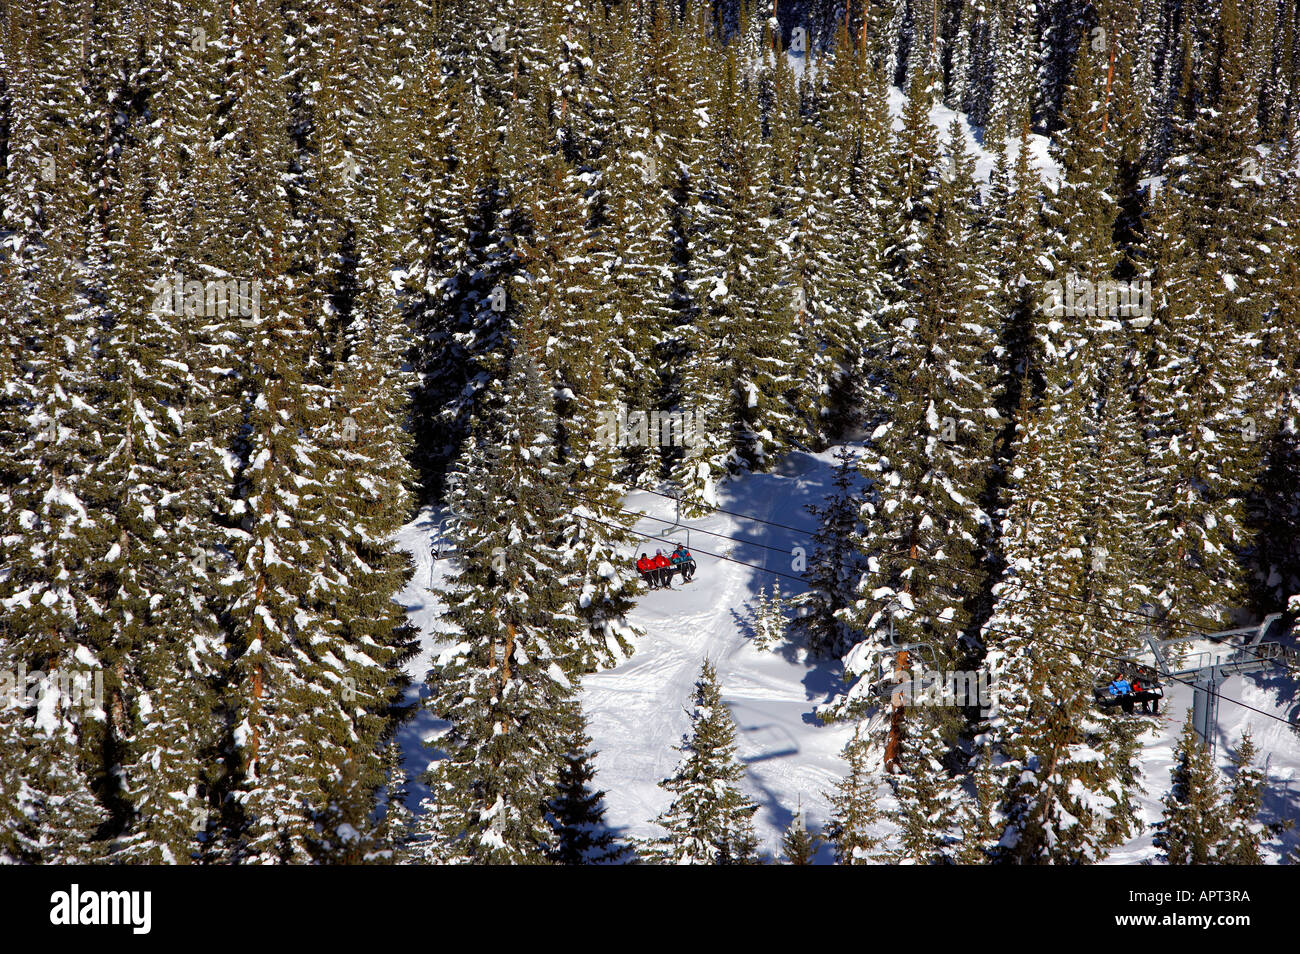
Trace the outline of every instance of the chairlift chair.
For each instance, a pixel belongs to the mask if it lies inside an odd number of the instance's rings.
[[[454,557],[454,546],[447,537],[447,530],[449,519],[444,517],[439,523],[437,532],[431,542],[431,551],[434,562]]]
[[[903,653],[914,654],[920,658],[928,672],[935,672],[939,670],[937,653],[929,643],[905,643],[891,642],[890,646],[884,647],[879,651],[883,657],[895,657]],[[886,662],[882,659],[880,665],[881,671],[869,690],[869,694],[876,696],[891,697],[903,683],[896,680],[897,668],[886,668]],[[916,681],[911,679],[903,681]]]
[[[1109,694],[1109,687],[1114,678],[1110,675],[1104,674],[1099,676],[1093,690],[1094,699],[1099,708],[1106,710],[1122,707],[1125,714],[1133,714],[1133,703],[1151,703],[1153,712],[1144,714],[1158,714],[1160,701],[1164,696],[1163,686],[1156,668],[1129,660],[1118,663],[1116,668],[1123,677],[1130,684],[1136,680],[1142,688],[1140,692],[1131,692],[1122,696]]]

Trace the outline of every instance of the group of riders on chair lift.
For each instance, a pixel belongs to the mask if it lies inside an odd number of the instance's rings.
[[[681,572],[683,583],[690,583],[697,567],[693,557],[685,545],[679,544],[670,556],[665,557],[661,549],[657,549],[654,557],[649,557],[644,551],[636,562],[636,567],[651,589],[667,588],[671,589],[671,579],[674,572]]]
[[[1163,697],[1163,692],[1158,681],[1149,671],[1145,673],[1140,670],[1129,679],[1123,670],[1117,670],[1112,681],[1103,689],[1097,689],[1098,702],[1104,708],[1111,708],[1117,705],[1127,714],[1132,713],[1134,702],[1141,702],[1143,714],[1158,714],[1159,699]]]

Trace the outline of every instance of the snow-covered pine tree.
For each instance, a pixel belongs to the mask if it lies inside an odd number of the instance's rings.
[[[141,144],[128,146],[119,157],[120,194],[112,206],[107,227],[113,265],[104,298],[113,323],[101,367],[106,375],[105,406],[117,408],[101,472],[120,490],[113,512],[115,541],[105,564],[111,638],[103,653],[115,676],[108,710],[111,747],[121,767],[114,773],[128,818],[115,844],[116,859],[156,863],[186,863],[197,846],[194,835],[206,827],[208,808],[203,797],[220,733],[216,687],[224,655],[210,574],[221,569],[213,545],[218,529],[200,487],[210,472],[214,457],[193,454],[195,421],[187,406],[206,392],[199,373],[205,357],[196,347],[178,352],[178,342],[193,344],[198,309],[173,306],[177,247],[164,223],[166,199],[181,192],[173,128],[166,125],[172,103],[163,101],[152,163]],[[154,182],[155,200],[145,200],[146,175]]]
[[[610,380],[617,399],[630,409],[645,411],[659,407],[662,384],[655,352],[667,334],[672,314],[669,297],[673,248],[670,235],[667,186],[676,173],[667,160],[669,142],[652,107],[651,69],[654,62],[649,42],[637,31],[637,7],[626,5],[614,13],[613,36],[600,66],[610,71],[611,109],[616,119],[602,152],[598,195],[595,200],[595,220],[601,232],[601,249],[611,332]],[[619,448],[624,463],[620,470],[635,485],[658,480],[663,459],[659,448],[639,445]]]
[[[1055,233],[1054,261],[1056,278],[1064,283],[1073,273],[1077,280],[1099,281],[1110,276],[1119,258],[1114,247],[1114,224],[1118,214],[1114,190],[1115,171],[1103,127],[1107,114],[1104,98],[1104,63],[1099,63],[1090,43],[1082,42],[1074,61],[1074,68],[1065,87],[1061,118],[1065,126],[1052,137],[1050,153],[1061,170],[1056,195],[1050,199],[1049,222]]]
[[[579,710],[576,724],[569,735],[568,744],[557,779],[557,793],[549,805],[551,823],[557,836],[550,859],[557,864],[607,864],[624,862],[631,851],[630,847],[618,841],[616,835],[605,826],[604,792],[593,788],[595,753],[585,726],[585,719]]]
[[[558,449],[570,471],[571,491],[565,505],[571,511],[565,533],[565,554],[580,585],[574,595],[577,613],[584,619],[586,633],[568,659],[583,672],[623,659],[637,633],[627,620],[635,577],[621,555],[630,539],[622,529],[621,493],[615,475],[620,452],[608,420],[617,399],[613,366],[615,346],[609,299],[600,285],[601,276],[597,266],[599,233],[590,227],[593,214],[588,191],[561,153],[545,144],[546,130],[529,126],[516,134],[518,193],[525,220],[518,249],[524,265],[513,290],[519,310],[534,320],[546,348],[543,359],[554,374],[552,390],[558,424]]]
[[[812,865],[822,841],[821,835],[808,830],[804,808],[799,805],[781,840],[782,856],[787,865]]]
[[[960,865],[987,864],[995,855],[1000,834],[1001,788],[1002,780],[998,772],[997,757],[986,735],[976,734],[973,741],[971,756],[966,763],[973,797],[966,799],[960,807],[957,822],[959,845],[953,853],[953,860]]]
[[[1094,612],[1085,599],[1091,558],[1085,547],[1088,522],[1087,501],[1077,493],[1087,453],[1082,440],[1083,416],[1077,404],[1089,400],[1084,387],[1064,387],[1066,370],[1059,363],[1049,366],[1043,409],[1033,411],[1028,387],[1022,390],[1006,511],[999,539],[1005,571],[993,588],[993,610],[981,634],[993,697],[974,774],[980,801],[998,800],[996,807],[981,803],[963,822],[964,834],[978,834],[986,824],[1001,826],[997,838],[982,834],[990,858],[1015,863],[1094,862],[1131,832],[1136,814],[1136,727],[1122,717],[1093,711],[1092,692],[1102,660],[1116,650],[1106,616]]]
[[[26,684],[9,687],[0,701],[0,751],[14,763],[6,770],[0,812],[0,855],[12,860],[39,863],[88,863],[102,858],[101,832],[113,821],[95,791],[104,784],[106,767],[100,755],[106,714],[92,691],[79,696],[68,678],[81,673],[104,676],[100,561],[111,552],[113,528],[102,506],[111,489],[95,472],[102,453],[96,437],[106,424],[99,405],[95,349],[103,311],[92,298],[101,280],[90,268],[101,251],[92,213],[95,202],[92,149],[87,138],[96,125],[95,104],[87,100],[80,76],[81,11],[72,4],[20,4],[5,11],[3,40],[9,52],[10,150],[5,179],[5,243],[2,273],[6,358],[2,373],[5,408],[3,571],[0,579],[0,670]]]
[[[395,740],[385,746],[384,755],[386,769],[382,814],[374,840],[379,849],[366,859],[376,863],[407,864],[412,861],[411,842],[414,831],[414,817],[408,805],[409,793],[409,779],[403,763],[401,745]]]
[[[786,439],[821,448],[829,442],[828,428],[832,391],[842,386],[850,340],[839,324],[838,304],[827,298],[838,264],[833,257],[830,232],[832,195],[827,186],[828,175],[812,110],[804,111],[805,89],[792,69],[787,56],[779,56],[771,71],[772,103],[765,118],[768,160],[771,165],[771,229],[777,233],[772,240],[780,256],[775,273],[782,292],[773,305],[791,315],[791,338],[785,370],[788,380],[784,395],[797,412]]]
[[[503,321],[515,311],[509,295],[510,278],[519,265],[513,246],[514,221],[499,159],[499,134],[481,104],[472,100],[464,80],[451,74],[435,51],[430,50],[413,67],[398,115],[405,115],[405,142],[412,145],[403,178],[405,199],[399,234],[406,239],[397,257],[405,316],[414,336],[410,358],[420,381],[413,394],[414,458],[427,494],[444,494],[446,473],[459,454],[488,382],[502,370],[504,360]]]
[[[555,846],[556,836],[546,816],[570,742],[574,687],[565,671],[581,624],[570,611],[573,580],[560,553],[565,518],[567,473],[557,456],[551,386],[535,355],[540,345],[525,327],[516,344],[505,383],[464,454],[453,498],[457,569],[443,598],[459,641],[439,656],[430,675],[429,710],[451,724],[447,732],[429,744],[446,755],[431,766],[426,780],[431,791],[417,827],[417,850],[426,861],[544,864]]]
[[[1053,312],[1040,330],[1044,355],[1059,362],[1048,388],[1070,388],[1070,407],[1082,417],[1083,427],[1074,437],[1081,443],[1071,452],[1079,467],[1076,479],[1095,494],[1083,515],[1082,541],[1088,554],[1084,594],[1101,605],[1135,608],[1150,594],[1139,589],[1148,553],[1142,533],[1146,491],[1143,463],[1146,451],[1133,395],[1137,347],[1133,336],[1146,319],[1128,287],[1124,306],[1113,282],[1120,258],[1115,239],[1120,208],[1116,198],[1115,138],[1120,126],[1110,122],[1106,100],[1108,60],[1087,38],[1080,44],[1064,97],[1061,120],[1067,125],[1055,135],[1051,148],[1061,170],[1056,194],[1051,198],[1047,220],[1052,230],[1048,253],[1055,289],[1043,304]],[[1114,648],[1126,648],[1133,638],[1125,624],[1093,609]],[[1109,50],[1120,41],[1113,36],[1105,41]]]
[[[761,587],[755,602],[753,643],[756,648],[762,650],[772,650],[780,647],[787,640],[790,624],[788,609],[790,600],[782,595],[778,581],[773,582],[770,594],[765,586]]]
[[[940,181],[941,148],[938,134],[929,116],[937,92],[933,79],[923,74],[908,87],[901,128],[890,138],[888,163],[884,177],[888,187],[883,225],[885,244],[882,261],[886,277],[884,291],[886,300],[880,323],[891,334],[905,317],[907,297],[915,288],[919,270],[917,258],[934,211],[934,196]]]
[[[325,504],[322,397],[315,331],[318,299],[307,281],[295,280],[295,266],[306,266],[315,247],[301,245],[294,231],[288,179],[294,147],[285,130],[286,64],[280,44],[267,39],[282,35],[275,13],[252,4],[235,4],[224,55],[247,65],[225,72],[227,112],[220,147],[230,178],[222,222],[246,240],[231,245],[223,262],[228,273],[256,286],[259,304],[248,316],[215,316],[225,335],[243,345],[250,371],[243,380],[246,423],[235,446],[238,465],[230,514],[237,531],[234,547],[239,572],[229,583],[226,701],[228,775],[222,784],[227,796],[219,857],[246,862],[309,861],[317,820],[328,804],[324,781],[345,772],[350,759],[342,700],[332,661],[345,653],[322,606]]]
[[[225,605],[230,534],[221,517],[228,510],[234,434],[243,416],[232,346],[241,297],[224,268],[230,236],[213,227],[230,205],[225,158],[213,151],[225,63],[218,44],[205,42],[222,34],[226,4],[169,4],[131,13],[117,27],[122,45],[121,142],[109,180],[116,190],[105,223],[109,254],[117,262],[104,292],[113,327],[101,366],[109,378],[107,393],[123,409],[107,436],[113,452],[106,468],[121,491],[121,503],[112,507],[117,531],[116,557],[104,563],[118,652],[119,694],[109,709],[119,764],[113,771],[123,812],[114,842],[114,860],[183,863],[215,844],[223,767],[219,748],[223,729],[216,687],[226,668],[219,619]]]
[[[989,513],[1000,512],[1006,505],[1006,489],[1013,457],[1018,412],[1025,397],[1036,403],[1044,388],[1044,342],[1035,332],[1039,316],[1045,257],[1042,211],[1042,181],[1033,160],[1027,123],[1021,129],[1012,166],[1006,151],[995,151],[995,165],[990,182],[986,223],[990,252],[993,261],[991,307],[1000,324],[995,356],[996,372],[994,391],[1002,425],[991,450],[996,463],[983,505]],[[985,545],[995,563],[999,558],[996,542],[1003,522],[995,518],[985,535],[990,538]]]
[[[887,186],[885,174],[890,134],[887,94],[882,68],[873,64],[865,49],[857,48],[842,28],[833,57],[823,70],[818,69],[810,159],[812,179],[825,204],[821,212],[826,219],[821,228],[826,260],[818,279],[819,314],[811,386],[818,391],[818,421],[824,438],[831,441],[851,428],[864,425],[881,402],[874,397],[880,382],[870,376],[884,340],[878,322],[882,284],[881,265],[884,231],[880,226]]]
[[[684,479],[703,493],[717,480],[709,475],[725,469],[726,423],[720,420],[725,396],[704,371],[721,358],[710,337],[697,333],[700,316],[693,285],[700,258],[694,234],[702,211],[701,192],[706,183],[711,123],[716,122],[712,88],[718,73],[715,53],[689,23],[681,22],[673,11],[655,4],[646,39],[646,110],[656,149],[654,170],[660,178],[659,188],[666,199],[665,210],[671,252],[665,277],[669,325],[655,349],[654,362],[660,380],[656,396],[660,410],[690,412],[705,423],[695,447],[662,451],[663,477]]]
[[[1272,307],[1264,321],[1262,355],[1270,370],[1263,403],[1268,422],[1258,480],[1258,490],[1247,505],[1252,534],[1253,602],[1262,615],[1286,604],[1287,597],[1300,591],[1300,493],[1293,476],[1300,468],[1300,353],[1286,344],[1300,334],[1300,236],[1291,225],[1300,215],[1300,183],[1295,175],[1275,174],[1277,182],[1269,218],[1267,244],[1276,250],[1269,279]],[[1300,168],[1300,136],[1294,136],[1272,168]]]
[[[877,804],[878,788],[870,769],[870,745],[860,722],[843,751],[842,756],[848,764],[848,771],[838,784],[836,791],[829,795],[832,807],[832,816],[822,834],[833,847],[837,864],[869,864],[883,861],[882,840],[877,831],[885,816]]]
[[[959,641],[979,591],[979,540],[987,518],[979,505],[989,479],[989,460],[998,423],[995,397],[990,389],[995,332],[987,323],[988,265],[972,238],[975,187],[963,132],[954,124],[946,164],[951,171],[939,185],[916,248],[907,252],[906,316],[900,319],[886,370],[893,407],[889,418],[871,434],[872,452],[863,462],[877,492],[863,502],[860,518],[867,531],[859,545],[866,566],[848,622],[864,637],[846,658],[846,672],[860,682],[822,709],[832,717],[859,717],[875,700],[862,695],[866,673],[877,671],[890,626],[900,642],[928,644],[939,668],[965,668],[958,664],[967,650]],[[896,706],[889,724],[886,760],[892,770],[900,766],[895,749],[901,740],[902,707]],[[952,742],[956,731],[955,710],[931,706],[917,717],[946,723],[945,735]],[[928,746],[934,738],[920,730],[913,739]],[[929,117],[918,111],[913,120],[929,125]]]
[[[1080,52],[1080,43],[1091,44],[1094,36],[1088,31],[1095,23],[1095,5],[1072,0],[1052,0],[1036,6],[1029,15],[1035,22],[1038,31],[1037,42],[1037,73],[1034,79],[1037,103],[1041,111],[1054,118],[1059,116],[1074,63]]]
[[[934,717],[930,712],[925,711],[903,721],[896,736],[896,764],[904,768],[891,778],[898,805],[897,822],[899,829],[899,859],[914,864],[950,863],[956,840],[955,829],[960,796],[958,779],[949,764],[953,742],[948,719]]]
[[[1242,527],[1244,500],[1258,468],[1265,422],[1259,385],[1261,297],[1266,291],[1257,184],[1249,175],[1256,135],[1252,94],[1242,59],[1232,52],[1240,45],[1240,25],[1234,0],[1225,0],[1213,66],[1206,71],[1216,96],[1199,107],[1189,132],[1191,152],[1176,161],[1170,183],[1162,192],[1148,232],[1150,272],[1155,300],[1145,397],[1149,403],[1152,555],[1157,602],[1163,618],[1213,629],[1223,617],[1224,609],[1242,602],[1244,570],[1237,554],[1246,543]]]
[[[1218,863],[1238,865],[1258,865],[1264,862],[1261,847],[1265,829],[1259,820],[1266,780],[1264,772],[1255,764],[1257,749],[1248,730],[1243,733],[1231,756],[1233,775],[1226,794],[1223,815],[1226,821],[1222,844],[1217,853]]]
[[[831,492],[823,505],[812,505],[807,509],[818,521],[818,530],[814,533],[804,577],[809,589],[801,598],[802,612],[792,623],[792,631],[800,636],[814,657],[833,658],[843,655],[856,641],[844,615],[854,602],[857,584],[862,572],[861,556],[854,543],[862,537],[859,498],[870,491],[863,488],[856,467],[856,455],[846,447],[838,450]]]
[[[550,110],[556,131],[556,142],[566,160],[585,172],[592,170],[601,152],[609,118],[607,113],[609,89],[604,85],[609,74],[596,68],[596,59],[601,57],[592,18],[601,19],[605,13],[598,8],[588,11],[588,0],[549,0],[541,6],[540,14],[546,26],[548,48],[546,59],[549,92],[552,99]]]
[[[715,502],[712,488],[734,468],[764,468],[797,430],[797,419],[786,393],[794,386],[785,369],[793,362],[794,311],[780,302],[775,279],[774,250],[766,234],[764,213],[770,192],[770,166],[766,161],[756,104],[733,47],[712,53],[718,73],[710,84],[708,147],[700,173],[700,200],[688,234],[694,271],[691,286],[697,311],[693,324],[684,329],[686,345],[677,379],[677,399],[705,412],[708,424],[698,430],[700,443],[669,469],[688,509]]]
[[[1150,106],[1145,123],[1152,167],[1159,168],[1169,156],[1180,111],[1178,99],[1188,55],[1179,26],[1186,27],[1189,18],[1179,18],[1177,5],[1163,2],[1156,11],[1146,17],[1140,36],[1144,49],[1148,51],[1151,65],[1150,85]]]
[[[331,438],[319,452],[325,462],[320,535],[325,549],[318,595],[337,648],[322,658],[336,687],[340,706],[333,732],[350,753],[346,766],[324,784],[329,806],[319,822],[321,837],[312,852],[321,860],[346,864],[384,857],[384,820],[376,810],[376,794],[389,776],[388,741],[405,711],[401,701],[408,682],[402,666],[416,652],[415,633],[394,597],[411,579],[410,556],[395,545],[394,536],[411,514],[413,473],[407,461],[411,443],[406,430],[411,382],[402,365],[407,340],[392,282],[395,202],[383,185],[401,159],[390,150],[385,117],[393,113],[393,103],[368,102],[359,93],[355,101],[367,107],[359,117],[344,111],[339,135],[351,148],[339,158],[340,175],[324,174],[323,196],[346,212],[344,271],[336,278],[326,330],[329,352],[321,412]]]
[[[1276,140],[1282,129],[1277,125],[1280,112],[1274,81],[1275,43],[1279,4],[1268,2],[1246,3],[1238,15],[1242,18],[1242,46],[1239,54],[1248,61],[1249,82],[1257,98],[1257,114],[1260,131],[1266,140]]]
[[[744,777],[744,767],[736,758],[735,725],[721,695],[721,690],[713,663],[706,659],[696,684],[694,706],[689,712],[691,724],[678,750],[684,754],[673,775],[659,784],[674,795],[671,806],[655,820],[668,834],[643,846],[646,859],[658,864],[746,864],[756,862],[757,840],[753,832],[752,817],[758,808],[737,787]]]
[[[1220,863],[1220,849],[1229,820],[1222,813],[1222,787],[1207,748],[1196,735],[1190,709],[1175,752],[1171,776],[1172,786],[1162,800],[1164,807],[1161,821],[1157,826],[1154,843],[1167,863],[1178,865]]]

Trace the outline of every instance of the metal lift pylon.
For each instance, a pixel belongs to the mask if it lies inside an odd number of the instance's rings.
[[[1296,652],[1278,641],[1283,627],[1277,625],[1283,614],[1270,614],[1258,626],[1244,627],[1212,633],[1161,640],[1149,635],[1146,641],[1154,657],[1156,670],[1167,680],[1193,685],[1193,726],[1213,759],[1216,748],[1220,689],[1229,676],[1261,671],[1278,662],[1296,658]],[[1207,648],[1192,651],[1180,665],[1171,662],[1169,648],[1199,642],[1209,643]]]

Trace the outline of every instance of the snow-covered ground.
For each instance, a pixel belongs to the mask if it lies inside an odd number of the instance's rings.
[[[764,570],[792,575],[792,548],[811,545],[808,535],[720,513],[690,521],[690,545],[700,565],[696,582],[667,591],[652,591],[642,596],[631,618],[644,631],[630,659],[584,680],[582,699],[597,751],[597,784],[607,791],[607,822],[622,833],[637,836],[657,834],[653,819],[671,800],[658,784],[676,765],[695,679],[706,656],[715,662],[726,699],[738,727],[738,751],[747,768],[746,791],[761,806],[755,824],[764,850],[773,856],[793,812],[802,804],[810,827],[818,830],[828,818],[827,794],[845,769],[838,756],[852,729],[845,724],[820,725],[813,711],[841,688],[839,665],[809,662],[790,645],[760,652],[752,644],[752,606],[760,588],[779,583],[786,594],[801,590],[797,582]],[[1296,718],[1295,683],[1281,672],[1229,679],[1222,691],[1218,756],[1221,766],[1242,728],[1250,727],[1268,769],[1264,822],[1300,817],[1300,737],[1285,725],[1227,701],[1234,698],[1282,718]],[[814,523],[804,506],[821,501],[830,488],[835,448],[821,454],[791,453],[773,473],[744,476],[719,488],[719,507],[791,527],[811,529]],[[1160,817],[1160,799],[1168,788],[1173,748],[1191,699],[1191,688],[1175,685],[1168,690],[1158,732],[1147,736],[1141,766],[1148,791],[1143,799],[1143,819],[1149,828],[1109,856],[1112,863],[1138,863],[1154,857],[1150,828]],[[429,589],[449,564],[438,562],[431,572],[430,537],[437,532],[437,515],[427,511],[403,530],[402,541],[415,557],[419,571],[401,598],[421,631],[424,651],[411,665],[411,676],[422,680],[441,638],[436,594]],[[672,501],[641,491],[628,496],[625,507],[646,514],[633,528],[663,541],[644,540],[637,552],[684,538],[664,531],[674,521]],[[423,712],[405,728],[403,743],[409,773],[417,778],[431,758],[421,741],[436,736],[442,725]],[[1292,832],[1281,847],[1300,843],[1300,832]],[[413,810],[424,791],[416,784],[411,795]]]

